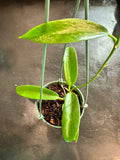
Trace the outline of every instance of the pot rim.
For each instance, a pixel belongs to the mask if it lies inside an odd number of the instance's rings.
[[[81,115],[80,115],[80,120],[82,117],[84,113],[84,108],[86,108],[87,107],[87,104],[84,104],[85,101],[84,101],[84,97],[81,91],[80,91],[80,89],[76,88],[74,90],[76,90],[80,96],[80,97],[82,101],[82,107],[83,107],[83,109]],[[45,87],[45,88],[48,87],[50,85],[55,83],[66,84],[66,82],[65,81],[62,81],[62,82],[61,81],[52,81],[44,85],[43,87]],[[44,116],[42,115],[42,118],[39,118],[42,119],[44,122],[50,126],[55,128],[61,128],[61,126],[52,125],[51,123],[48,122],[44,119]],[[38,108],[38,102],[39,102],[39,100],[35,101],[35,106],[36,106],[38,113],[40,113]],[[73,87],[77,87],[75,85]],[[41,113],[42,114],[42,113]]]

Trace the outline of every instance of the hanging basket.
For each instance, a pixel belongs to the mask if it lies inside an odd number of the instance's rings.
[[[42,103],[41,114],[40,112],[40,108],[39,101],[38,99],[35,103],[35,105],[40,116],[41,115],[42,115],[40,119],[41,119],[50,126],[54,127],[55,128],[61,128],[61,124],[62,110],[62,104],[65,102],[61,100],[52,100],[54,101],[43,100]],[[43,87],[51,89],[55,91],[56,89],[59,93],[58,94],[62,95],[64,92],[62,87],[61,86],[61,85],[65,87],[66,88],[65,90],[67,89],[67,85],[66,82],[53,81],[49,83],[48,83]],[[80,104],[80,117],[81,119],[84,113],[84,108],[87,107],[87,104],[84,104],[84,98],[82,93],[79,89],[75,88],[73,92],[75,92],[77,94]],[[52,104],[50,107],[51,102]],[[74,85],[73,87],[75,87]],[[61,92],[62,90],[62,94]],[[57,122],[57,126],[56,124]]]

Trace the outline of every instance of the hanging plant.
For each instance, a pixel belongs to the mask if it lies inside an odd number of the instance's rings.
[[[87,85],[96,79],[96,78],[100,73],[106,65],[106,64],[113,54],[119,45],[120,35],[117,40],[113,35],[110,35],[107,29],[103,26],[94,22],[86,20],[75,18],[65,19],[52,21],[48,22],[49,18],[49,8],[50,0],[45,0],[45,23],[37,26],[33,28],[23,35],[18,38],[23,39],[27,39],[34,42],[39,43],[44,43],[43,56],[42,70],[41,81],[41,86],[28,85],[18,86],[16,89],[17,94],[24,97],[33,99],[37,100],[36,103],[37,109],[39,113],[39,118],[44,120],[48,124],[54,127],[58,128],[62,128],[62,133],[64,138],[67,143],[73,141],[77,142],[79,134],[80,121],[86,107],[87,107],[87,97],[85,102],[84,98],[79,88]],[[43,87],[44,76],[45,64],[46,52],[47,44],[62,43],[69,43],[82,41],[86,41],[86,48],[88,48],[88,40],[97,38],[104,37],[108,36],[113,39],[114,45],[112,50],[107,58],[99,70],[94,77],[90,81],[88,78],[88,65],[87,67],[87,74],[86,83],[78,86],[74,86],[77,80],[78,74],[78,62],[77,55],[76,51],[74,47],[67,47],[65,45],[61,68],[61,74],[60,81],[53,82]],[[63,65],[64,72],[65,82],[62,81],[62,67]],[[80,1],[78,0],[76,6],[75,11],[77,11]],[[86,11],[88,11],[88,1],[86,0]],[[87,61],[87,65],[88,63],[88,49],[86,52]],[[74,17],[76,14],[74,12]],[[87,13],[86,18],[87,20]],[[44,107],[47,106],[48,108]],[[87,90],[88,93],[88,87]]]

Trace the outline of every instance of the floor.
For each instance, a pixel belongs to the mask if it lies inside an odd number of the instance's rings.
[[[0,5],[0,160],[78,160],[120,160],[120,79],[120,49],[119,47],[110,60],[107,67],[105,68],[97,79],[89,85],[89,94],[88,103],[89,107],[85,111],[85,113],[81,121],[80,132],[78,143],[66,143],[62,137],[61,129],[52,128],[36,117],[39,117],[33,102],[17,95],[15,91],[17,85],[27,84],[40,85],[42,56],[43,45],[34,43],[26,40],[19,40],[18,37],[33,27],[44,22],[44,1],[34,0],[36,1],[28,0],[21,1],[15,0],[4,1],[0,0]],[[105,26],[112,33],[117,37],[120,30],[120,3],[116,4],[115,0],[90,0],[90,20],[97,22]],[[94,40],[90,40],[90,79],[94,76],[112,49],[113,43],[111,39],[106,37],[107,38],[101,38]],[[59,79],[61,59],[64,45],[62,44],[56,44],[54,45],[48,45],[46,63],[46,67],[44,83]],[[67,0],[61,1],[57,1],[51,0],[50,16],[50,20],[66,18],[71,17],[75,5],[74,1]],[[79,73],[77,85],[81,84],[85,82],[85,55],[84,42],[74,43],[73,45],[76,49],[78,53],[79,65]],[[84,6],[82,0],[77,16],[79,18],[84,18]],[[80,88],[85,96],[85,87]]]

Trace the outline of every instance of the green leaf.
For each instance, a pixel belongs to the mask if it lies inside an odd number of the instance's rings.
[[[41,87],[33,85],[21,85],[23,86],[18,86],[16,89],[17,94],[24,97],[32,99],[40,99],[40,91]],[[43,100],[54,100],[59,98],[59,95],[55,92],[46,88],[43,88],[43,92],[42,97]]]
[[[77,56],[76,51],[74,47],[67,47],[65,51],[64,58],[63,57],[64,67],[64,71],[65,79],[67,83],[70,87],[76,83],[78,71]]]
[[[74,139],[76,143],[77,143],[79,135],[79,128],[76,134]]]
[[[62,114],[62,133],[64,138],[66,142],[70,142],[74,140],[77,142],[79,132],[80,118],[80,108],[78,99],[76,94],[72,92],[68,93],[67,92],[65,99],[64,106]]]
[[[88,20],[78,19],[73,18],[71,19],[65,19],[53,21],[48,22],[37,26],[33,28],[23,35],[18,38],[21,38],[31,40],[31,41],[39,43],[52,43],[50,44],[57,43],[68,43],[82,41],[96,38],[109,35],[108,34],[108,30],[104,27],[103,26]]]

